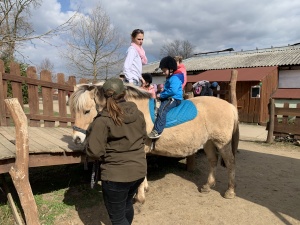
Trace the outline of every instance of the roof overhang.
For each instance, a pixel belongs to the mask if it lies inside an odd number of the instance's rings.
[[[278,89],[273,93],[272,98],[277,99],[300,99],[300,89]]]
[[[272,71],[277,70],[277,66],[274,66],[270,67],[265,67],[245,68],[235,69],[238,73],[237,77],[237,81],[259,81],[263,80],[266,76],[272,72]],[[223,70],[209,70],[196,75],[188,75],[187,78],[187,82],[197,82],[203,80],[222,82],[229,82],[231,77],[231,73],[232,69],[225,69]]]

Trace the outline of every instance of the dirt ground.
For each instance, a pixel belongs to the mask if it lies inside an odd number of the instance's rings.
[[[208,194],[202,194],[197,189],[206,182],[208,170],[208,163],[204,153],[200,151],[197,155],[197,169],[191,173],[185,170],[185,160],[178,160],[162,158],[156,159],[149,167],[148,177],[150,188],[144,204],[135,204],[135,212],[134,225],[146,225],[150,224],[167,225],[192,225],[197,224],[201,225],[250,224],[260,225],[273,224],[300,224],[300,147],[279,143],[272,145],[248,141],[240,141],[239,149],[236,160],[236,198],[229,200],[222,197],[227,187],[227,170],[218,165],[217,176],[217,186]],[[104,224],[110,224],[104,205],[101,203],[90,208],[81,210],[79,205],[65,217],[57,218],[55,224],[89,225]]]

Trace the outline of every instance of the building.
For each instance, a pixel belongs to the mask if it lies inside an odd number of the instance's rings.
[[[256,123],[265,124],[268,119],[268,103],[270,98],[280,101],[291,100],[295,103],[300,103],[300,45],[289,46],[247,51],[224,53],[201,54],[201,55],[189,58],[183,61],[187,69],[188,78],[187,82],[186,91],[191,91],[192,84],[201,80],[218,81],[221,91],[229,90],[228,86],[230,79],[231,70],[235,68],[238,72],[237,87],[237,97],[239,114],[241,122]],[[143,72],[153,73],[153,84],[159,78],[163,77],[160,70],[157,70],[159,62],[156,62],[143,67]],[[229,99],[225,92],[220,97],[226,100]]]

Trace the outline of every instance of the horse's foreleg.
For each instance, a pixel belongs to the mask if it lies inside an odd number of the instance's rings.
[[[225,163],[227,169],[228,175],[228,188],[224,196],[225,198],[230,199],[234,198],[236,196],[235,191],[235,158],[232,152],[231,148],[231,144],[230,144],[226,146],[221,150],[220,149],[220,153]]]
[[[141,183],[138,189],[137,193],[135,197],[135,201],[143,204],[145,201],[145,191],[148,191],[149,188],[147,178],[145,177],[144,181]]]
[[[216,152],[216,148],[212,142],[210,141],[208,141],[204,146],[204,150],[208,159],[209,163],[209,173],[207,181],[208,182],[204,185],[203,185],[200,191],[203,193],[207,193],[210,192],[211,188],[211,187],[215,186],[216,182],[215,176],[216,172],[217,165],[218,159]]]

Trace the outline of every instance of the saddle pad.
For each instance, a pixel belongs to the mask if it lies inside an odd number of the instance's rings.
[[[178,125],[185,122],[189,121],[193,119],[197,116],[197,109],[193,103],[189,100],[182,100],[180,105],[176,107],[171,109],[168,113],[166,119],[166,125],[165,127],[167,128]],[[152,120],[154,124],[155,118],[155,100],[150,98],[149,103],[149,109]]]

